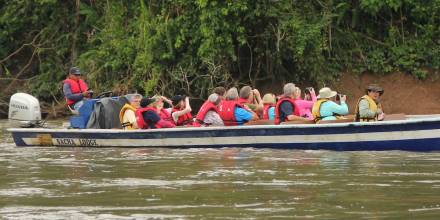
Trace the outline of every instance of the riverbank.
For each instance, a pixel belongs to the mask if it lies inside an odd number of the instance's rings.
[[[348,103],[350,107],[350,111],[353,112],[358,98],[365,94],[365,88],[372,83],[376,83],[383,87],[385,91],[384,95],[382,97],[382,101],[385,113],[395,113],[415,114],[440,114],[440,80],[438,79],[438,75],[433,74],[423,81],[415,78],[408,74],[396,72],[396,73],[384,75],[364,74],[360,75],[348,74],[343,74],[337,82],[333,86],[333,88],[348,96]]]

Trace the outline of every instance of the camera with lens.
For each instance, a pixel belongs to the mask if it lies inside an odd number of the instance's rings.
[[[312,90],[313,90],[313,87],[309,87],[305,88],[305,89],[304,93],[308,95],[310,95]]]
[[[345,95],[346,94],[342,94],[338,93],[336,97],[336,101],[340,101],[342,96],[343,98]]]

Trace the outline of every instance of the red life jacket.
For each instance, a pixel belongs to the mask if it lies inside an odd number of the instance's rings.
[[[63,81],[64,84],[69,84],[71,89],[72,94],[78,94],[84,92],[88,90],[88,87],[86,83],[81,79],[80,79],[77,81],[73,80],[68,78]],[[70,106],[76,103],[78,101],[71,100],[66,97],[67,106],[68,105]]]
[[[159,115],[162,120],[168,121],[174,123],[173,119],[172,118],[171,113],[165,109],[162,108],[160,111]]]
[[[214,111],[214,112],[218,113],[218,109],[216,105],[213,103],[209,101],[205,101],[205,102],[201,107],[196,117],[197,122],[203,124],[203,122],[207,113],[210,111]]]
[[[189,111],[188,113],[185,114],[180,116],[175,124],[177,125],[175,126],[193,126],[197,127],[198,125],[194,123],[192,115]],[[180,111],[180,109],[173,108],[172,113]]]
[[[264,104],[263,108],[263,112],[262,119],[264,120],[268,120],[269,118],[269,109],[275,106],[272,104]]]
[[[156,123],[157,124],[150,124],[146,122],[145,121],[143,117],[143,113],[147,111],[151,111],[157,114],[157,109],[155,108],[150,107],[147,107],[143,108],[137,109],[135,113],[138,126],[138,128],[143,129],[148,129],[153,126],[157,128],[161,128],[161,126],[160,125]]]
[[[246,104],[248,104],[248,100],[243,98],[239,98],[238,102],[243,105]]]
[[[275,124],[280,124],[282,122],[286,121],[284,118],[284,121],[280,121],[280,106],[283,102],[287,101],[288,102],[294,107],[294,111],[293,115],[298,116],[299,116],[299,110],[295,103],[295,99],[294,99],[287,97],[283,97],[276,103],[275,112]]]
[[[224,100],[226,101],[222,101],[219,108],[219,114],[220,116],[224,122],[225,126],[231,126],[238,125],[238,124],[235,117],[234,111],[236,107],[239,107],[244,108],[244,106],[238,101],[234,100]]]

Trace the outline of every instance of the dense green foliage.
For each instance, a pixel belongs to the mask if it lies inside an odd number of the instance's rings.
[[[325,84],[335,78],[340,71],[387,73],[395,71],[404,71],[421,78],[425,77],[428,70],[440,70],[440,0],[232,0],[69,0],[0,0],[0,70],[3,76],[27,80],[30,89],[41,98],[49,99],[60,94],[60,81],[64,78],[69,66],[76,65],[86,72],[89,84],[97,90],[118,89],[122,91],[137,90],[146,93],[162,92],[167,95],[181,89],[196,97],[206,96],[206,90],[217,85],[238,85],[243,82],[257,85],[261,83],[291,81]]]

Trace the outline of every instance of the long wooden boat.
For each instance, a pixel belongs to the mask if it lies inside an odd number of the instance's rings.
[[[273,148],[292,149],[322,149],[342,151],[349,150],[397,150],[420,151],[440,151],[440,115],[428,116],[409,117],[404,120],[399,120],[376,122],[350,122],[331,124],[296,124],[274,125],[254,125],[248,126],[226,127],[182,128],[128,131],[109,129],[59,129],[37,128],[13,128],[9,129],[17,146],[52,146],[97,147],[162,147],[185,148],[198,148],[206,147],[211,148],[234,147]]]

